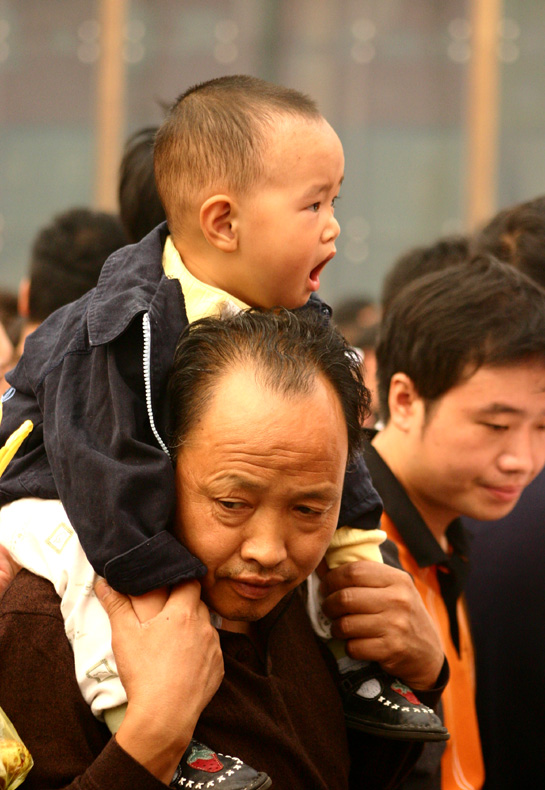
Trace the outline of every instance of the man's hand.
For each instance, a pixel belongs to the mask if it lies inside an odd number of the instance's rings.
[[[326,573],[322,580],[322,590],[325,596],[323,611],[333,621],[332,632],[334,636],[347,641],[346,650],[352,658],[376,661],[391,675],[398,677],[415,690],[433,689],[443,665],[444,656],[436,629],[409,574],[396,568],[375,562],[362,560],[354,563],[348,563]]]
[[[116,735],[119,745],[158,778],[168,784],[191,738],[200,714],[217,690],[223,678],[223,660],[217,630],[211,625],[209,611],[200,598],[200,584],[195,581],[185,582],[173,588],[161,612],[146,622],[140,622],[129,597],[111,590],[101,579],[94,588],[110,620],[112,631],[112,645],[120,678],[127,694],[128,704],[126,715]]]
[[[9,551],[0,543],[0,601],[2,598],[4,593],[15,577],[21,567],[12,557]]]

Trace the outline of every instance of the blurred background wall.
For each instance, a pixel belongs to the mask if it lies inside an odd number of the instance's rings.
[[[313,96],[342,139],[347,159],[346,178],[337,212],[342,228],[337,257],[324,273],[321,295],[332,303],[363,292],[378,297],[383,274],[397,255],[412,245],[430,242],[441,234],[469,230],[500,207],[545,192],[545,3],[541,0],[0,0],[0,269],[2,285],[15,288],[26,269],[30,240],[54,213],[75,205],[115,209],[116,172],[123,140],[136,128],[161,122],[163,107],[193,83],[228,73],[248,73],[297,88]]]

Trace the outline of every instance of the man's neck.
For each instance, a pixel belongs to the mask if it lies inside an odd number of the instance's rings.
[[[373,446],[391,470],[394,475],[405,490],[412,503],[420,513],[424,522],[443,550],[448,551],[448,542],[446,536],[446,532],[449,525],[459,514],[450,511],[426,495],[426,491],[416,482],[412,473],[412,460],[404,450],[402,440],[397,435],[395,427],[388,425],[376,434],[372,441]]]
[[[235,633],[246,634],[244,635],[250,636],[252,632],[252,623],[247,621],[229,620],[225,618],[221,618],[221,625],[218,626],[223,630]]]

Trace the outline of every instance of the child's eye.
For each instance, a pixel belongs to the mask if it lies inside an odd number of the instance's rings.
[[[331,204],[332,207],[336,207],[335,206],[337,202],[340,198],[339,194],[332,199]]]
[[[311,204],[309,207],[310,210],[314,212],[318,212],[320,208],[320,202],[318,202]]]

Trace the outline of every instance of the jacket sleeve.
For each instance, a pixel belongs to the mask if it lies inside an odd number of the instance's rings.
[[[146,404],[146,394],[143,376],[143,333],[141,321],[136,318],[125,332],[112,342],[87,348],[86,353],[67,353],[62,363],[49,373],[39,394],[43,403],[45,446],[60,497],[92,566],[121,592],[138,595],[160,586],[202,575],[205,569],[181,544],[170,531],[175,511],[175,477],[171,460],[153,433]],[[166,386],[166,371],[159,384],[164,390]],[[164,391],[157,396],[157,404],[164,402]]]
[[[25,352],[11,380],[17,392],[5,403],[3,433],[29,416],[36,426],[0,482],[0,493],[3,503],[24,496],[60,498],[91,564],[116,590],[133,595],[204,574],[204,566],[184,548],[171,532],[175,505],[175,482],[172,461],[159,444],[150,426],[143,375],[143,331],[138,316],[120,336],[108,343],[92,346],[88,339],[85,318],[72,307],[53,314],[27,341]],[[159,358],[154,357],[157,393],[154,404],[159,415],[164,407],[166,383],[175,336],[169,343],[157,343]]]

